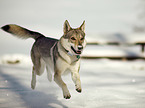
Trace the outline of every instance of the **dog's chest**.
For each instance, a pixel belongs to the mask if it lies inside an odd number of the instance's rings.
[[[69,63],[65,61],[60,58],[59,57],[56,61],[56,66],[60,73],[64,75],[69,73],[70,72],[76,71],[75,72],[78,70],[80,62],[80,60],[73,62],[72,61],[70,65]]]
[[[67,52],[67,54],[62,51],[59,51],[59,58],[60,58],[68,64],[70,65],[75,63],[76,62],[80,59],[80,55],[79,57],[77,56],[70,56]]]

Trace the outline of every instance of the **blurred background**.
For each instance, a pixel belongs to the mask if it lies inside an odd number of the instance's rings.
[[[145,17],[144,12],[145,14],[145,1],[143,0],[42,0],[26,0],[22,1],[18,0],[0,0],[0,26],[2,26],[6,24],[17,24],[27,28],[31,30],[38,31],[44,35],[56,38],[60,38],[63,34],[63,24],[66,19],[69,21],[71,26],[75,28],[76,27],[80,26],[84,19],[85,21],[86,19],[86,36],[88,41],[91,41],[88,39],[97,39],[97,40],[101,39],[96,36],[99,34],[114,34],[118,33],[129,34],[137,32],[144,32],[145,28],[145,22],[144,24]],[[28,53],[31,47],[32,41],[34,41],[30,39],[26,41],[25,41],[18,39],[17,39],[6,33],[1,30],[0,37],[0,55],[4,54],[5,53],[12,53],[17,50],[20,53]],[[108,37],[106,38],[110,38],[112,37]]]

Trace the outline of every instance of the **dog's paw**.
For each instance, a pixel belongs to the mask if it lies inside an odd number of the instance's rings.
[[[31,84],[31,88],[34,90],[35,89],[35,85]]]
[[[64,96],[65,99],[70,99],[71,97],[71,95],[69,94],[65,95]]]
[[[82,92],[82,89],[80,88],[76,88],[76,91],[80,93]]]
[[[52,81],[52,74],[50,72],[47,76],[48,79],[51,83]]]
[[[36,82],[32,81],[31,83],[31,87],[34,91],[36,84]]]
[[[76,91],[80,93],[82,92],[81,85],[75,85],[76,87]]]
[[[63,95],[65,99],[70,99],[71,97],[70,93],[68,92],[70,91],[63,91]]]
[[[68,89],[67,88],[66,84],[64,84],[62,91],[63,89],[63,95],[65,99],[70,99],[71,96]]]
[[[52,76],[48,76],[48,79],[51,83],[52,81]]]

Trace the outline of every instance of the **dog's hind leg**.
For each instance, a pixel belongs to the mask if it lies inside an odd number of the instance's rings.
[[[36,67],[36,73],[38,75],[41,76],[44,72],[46,66],[44,60],[41,58],[38,59],[38,61],[35,62],[38,62],[37,65],[35,66]],[[39,62],[38,61],[39,61]]]
[[[43,58],[43,60],[44,60],[46,65],[47,77],[50,82],[52,81],[52,74],[51,73],[54,66],[53,65],[51,62],[52,62],[50,58]]]
[[[34,63],[32,74],[31,88],[34,89],[35,89],[36,81],[36,75],[37,75],[41,76],[43,73],[45,69],[45,63],[42,58],[37,58],[35,62]]]
[[[52,77],[51,70],[48,64],[46,67],[47,73],[47,77],[50,82],[52,81]]]
[[[31,88],[34,89],[35,89],[36,83],[36,75],[40,75],[39,76],[43,74],[45,68],[45,64],[43,60],[42,59],[38,59],[38,58],[35,60],[39,60],[35,62],[33,68],[32,75]]]
[[[31,88],[34,89],[35,89],[36,83],[36,75],[40,75],[39,76],[43,74],[45,67],[45,63],[43,59],[42,59],[40,55],[37,51],[36,47],[34,45],[31,51],[31,57],[33,64],[32,78],[31,84]]]
[[[35,89],[36,83],[36,75],[34,67],[33,68],[32,75],[31,88],[34,89]]]

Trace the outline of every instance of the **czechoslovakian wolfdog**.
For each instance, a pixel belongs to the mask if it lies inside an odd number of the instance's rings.
[[[80,65],[80,53],[81,55],[83,49],[86,45],[85,36],[85,31],[84,33],[85,27],[85,20],[80,27],[74,29],[70,26],[68,21],[66,20],[64,24],[63,31],[64,32],[63,36],[59,40],[52,38],[46,37],[43,35],[37,32],[31,31],[27,29],[14,24],[11,24],[3,26],[2,29],[7,32],[13,34],[13,35],[24,39],[31,38],[35,39],[35,42],[31,50],[31,57],[33,64],[32,79],[31,84],[31,88],[34,89],[35,89],[36,83],[36,75],[40,75],[39,76],[43,74],[45,68],[46,66],[48,80],[51,81],[52,81],[52,71],[54,71],[54,80],[62,89],[64,98],[69,99],[71,96],[67,87],[67,86],[62,79],[61,75],[67,71],[70,71],[71,73],[72,79],[75,84],[76,88],[76,91],[80,92],[82,91],[80,77],[79,73]]]

